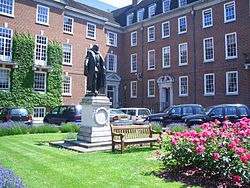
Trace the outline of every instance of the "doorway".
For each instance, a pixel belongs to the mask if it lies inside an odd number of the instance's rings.
[[[115,95],[115,86],[109,85],[107,87],[107,96],[110,100],[111,104],[111,107],[114,108],[115,106],[114,107]]]

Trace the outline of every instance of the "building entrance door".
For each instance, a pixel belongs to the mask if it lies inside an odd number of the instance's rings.
[[[115,86],[109,85],[107,87],[107,96],[110,100],[111,104],[112,102],[111,107],[114,108],[115,94]]]

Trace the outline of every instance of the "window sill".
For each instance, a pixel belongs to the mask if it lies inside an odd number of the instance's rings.
[[[62,94],[63,97],[72,97],[72,94]]]
[[[206,26],[203,26],[203,29],[207,29],[212,27],[214,25],[210,25]]]
[[[74,33],[72,32],[63,31],[64,34],[72,35],[73,37]]]
[[[96,41],[96,38],[91,37],[87,36],[86,35],[86,39],[92,40]]]
[[[162,39],[170,38],[170,35],[166,36],[162,36]]]
[[[235,20],[237,19],[234,19],[230,20],[225,20],[224,23],[225,24],[233,22],[237,21]]]
[[[215,96],[215,94],[204,94],[204,97],[210,97]]]
[[[188,95],[179,95],[179,97],[188,97]]]
[[[227,96],[238,96],[238,92],[236,93],[226,93]]]
[[[49,23],[37,22],[36,20],[36,24],[49,27]]]
[[[183,67],[188,65],[188,63],[184,63],[186,64],[179,64],[179,67]]]
[[[71,66],[72,68],[73,64],[72,63],[68,64],[70,63],[62,63],[62,65],[67,66]]]
[[[205,59],[204,64],[210,63],[214,63],[214,60],[206,60]]]
[[[238,59],[238,56],[233,56],[231,57],[226,57],[225,61],[226,60],[233,60]]]
[[[0,15],[12,18],[14,18],[14,13],[13,15],[2,13],[0,13]]]

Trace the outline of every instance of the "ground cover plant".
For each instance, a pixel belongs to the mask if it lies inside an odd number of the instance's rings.
[[[239,122],[233,124],[227,120],[223,122],[216,121],[214,122],[201,124],[201,133],[194,130],[185,130],[181,132],[177,132],[169,130],[165,131],[171,136],[165,145],[165,154],[163,158],[164,164],[170,173],[163,173],[159,176],[166,178],[172,178],[171,175],[179,173],[179,177],[181,177],[181,173],[185,173],[198,179],[203,177],[206,179],[210,178],[216,180],[211,186],[218,186],[225,185],[230,187],[233,186],[241,186],[250,187],[250,145],[249,141],[250,137],[250,119],[244,118]],[[201,175],[200,177],[197,177],[197,173]]]

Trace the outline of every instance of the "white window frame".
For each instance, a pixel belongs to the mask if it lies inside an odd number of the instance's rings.
[[[148,98],[152,98],[155,97],[155,79],[149,79],[148,82],[148,93],[147,91],[148,95]],[[152,83],[153,85],[153,94],[151,94],[150,90],[151,88],[150,87]]]
[[[72,50],[72,45],[68,43],[64,43],[66,44],[63,44],[63,65],[72,65],[72,58],[73,52],[72,54],[73,48]],[[70,53],[70,60],[69,58],[70,62],[69,63],[65,61],[65,53],[64,55],[65,52]],[[65,49],[65,45],[69,46],[70,47],[70,51],[66,51]]]
[[[110,46],[117,47],[117,33],[116,33],[109,31],[107,33],[107,45]],[[113,40],[113,44],[110,42]],[[111,36],[113,36],[113,39],[112,38]]]
[[[62,90],[63,88],[62,95],[63,96],[72,96],[72,77],[67,75],[66,77],[66,74],[63,78],[63,86]],[[68,78],[69,83],[65,83],[65,78]],[[65,90],[66,86],[67,88],[69,91],[70,92],[65,92]]]
[[[127,15],[126,20],[127,26],[129,26],[133,24],[133,19],[134,13],[131,13]],[[131,24],[130,22],[131,20]]]
[[[12,59],[12,48],[13,34],[13,30],[5,27],[0,27],[1,30],[6,31],[2,33],[4,34],[0,34],[0,39],[3,40],[3,50],[0,55],[0,61],[11,61]],[[6,50],[9,50],[7,51],[10,55],[11,56],[6,56]],[[6,37],[7,33],[6,35],[7,32],[10,33],[10,37]],[[8,47],[9,44],[9,49]],[[5,36],[2,36],[3,35]]]
[[[169,68],[171,65],[171,52],[170,54],[171,51],[170,46],[165,46],[167,47],[163,47],[162,50],[162,68]],[[169,62],[166,66],[165,59],[165,53],[166,51],[169,55],[168,54],[169,57],[169,61],[168,59]]]
[[[187,97],[188,95],[188,76],[180,76],[179,79],[179,96],[182,97]],[[186,79],[187,81],[187,93],[182,93],[181,87],[182,87],[181,79],[182,81],[182,79]]]
[[[164,0],[162,1],[162,11],[163,13],[169,12],[171,10],[171,0]],[[165,9],[166,7],[168,7],[168,9]],[[167,5],[164,5],[167,4]],[[168,5],[168,6],[167,6]]]
[[[206,9],[202,11],[202,18],[203,28],[208,28],[213,26],[213,17],[212,8],[208,8],[210,9]],[[206,22],[205,13],[209,12],[211,15],[211,23],[208,25],[206,25],[206,23],[205,20]]]
[[[224,23],[227,23],[232,22],[236,20],[236,10],[235,1],[230,1],[232,2],[225,3],[224,6]],[[234,18],[230,19],[227,19],[226,14],[226,6],[231,5],[229,4],[233,4],[234,9],[233,14],[234,12]]]
[[[44,107],[34,107],[33,112],[33,116],[32,117],[34,121],[42,121],[46,114],[46,108]],[[38,110],[38,114],[36,115],[38,115],[36,118],[35,110]]]
[[[96,40],[96,24],[95,24],[88,22],[87,21],[86,30],[86,38],[94,40]],[[93,31],[89,30],[89,26],[91,26],[95,29]],[[93,33],[94,36],[90,36],[90,33],[92,35]]]
[[[130,59],[131,69],[131,73],[133,73],[137,72],[137,53],[133,53],[135,54],[131,54]],[[136,67],[134,71],[133,68],[133,64],[135,64],[135,68]],[[133,62],[133,57],[135,57],[135,62]]]
[[[152,26],[148,27],[147,31],[148,37],[148,42],[151,42],[155,41],[155,26]],[[152,33],[149,32],[153,31],[152,32]],[[151,37],[152,34],[153,37]]]
[[[47,66],[47,58],[48,42],[48,37],[46,36],[40,35],[36,35],[35,52],[34,51],[35,55],[35,64],[38,65]],[[40,59],[37,59],[37,49],[38,47],[42,49],[43,48],[45,48],[46,53],[45,56],[45,60],[42,60],[42,53],[41,51],[43,50],[40,50]],[[38,37],[42,37],[46,38],[46,44],[37,43],[37,41]]]
[[[179,17],[178,20],[178,34],[182,34],[187,33],[187,17],[185,16],[181,16],[183,17]],[[181,22],[182,19],[186,20],[185,21],[185,30],[183,31],[181,31],[181,24],[180,26]]]
[[[74,26],[74,18],[68,16],[64,16],[64,23],[63,32],[69,34],[73,34]],[[65,19],[71,20],[72,24],[72,25],[65,23]],[[69,30],[71,31],[68,31]]]
[[[137,81],[131,81],[130,84],[130,98],[137,98]],[[133,91],[133,84],[135,87],[135,95],[132,94],[134,94]]]
[[[7,82],[8,85],[7,88],[0,88],[0,92],[3,91],[10,91],[10,75],[11,69],[5,68],[0,68],[1,72],[2,70],[7,72],[7,76],[8,76],[7,80],[8,84]],[[1,79],[1,74],[0,77]]]
[[[106,69],[107,69],[108,72],[112,72],[116,73],[117,71],[117,55],[112,53],[107,53],[106,59],[107,65]],[[114,59],[113,66],[113,70],[109,69],[110,61],[110,56],[113,56],[113,61]]]
[[[213,73],[207,73],[209,74],[204,74],[204,96],[214,96],[215,94],[215,74]],[[212,84],[213,88],[213,92],[207,92],[207,76],[212,76],[213,78],[213,83]]]
[[[188,65],[188,44],[186,43],[182,43],[180,44],[179,45],[179,66],[183,66]],[[185,45],[186,47],[186,62],[182,63],[181,60],[182,55],[181,52],[181,47]]]
[[[133,31],[135,32],[131,32],[131,47],[136,46],[137,46],[137,31]],[[135,43],[134,41],[135,39]],[[134,37],[135,37],[135,38],[134,39]]]
[[[209,62],[213,62],[214,60],[214,42],[213,37],[211,37],[203,39],[203,55],[204,63]],[[209,41],[207,40],[212,40],[212,58],[210,59],[206,59],[206,41]]]
[[[49,24],[49,20],[50,8],[49,7],[38,4],[37,3],[36,17],[36,23],[39,24],[48,26]],[[46,16],[47,16],[47,22],[38,21],[40,20],[38,19],[39,17],[38,13],[39,7],[46,9],[47,9],[48,13]]]
[[[179,7],[183,7],[187,5],[187,0],[185,0],[185,2],[184,6],[183,4],[182,6],[182,1],[184,1],[184,0],[179,0],[178,3]]]
[[[238,83],[239,85],[238,76],[238,71],[228,71],[230,72],[226,72],[226,95],[238,95],[238,90],[239,92],[238,87],[239,89]],[[229,92],[229,79],[228,81],[229,77],[229,74],[235,74],[236,72],[236,85],[237,83],[236,88],[237,90],[234,92]]]
[[[137,22],[143,21],[144,17],[144,8],[140,9],[137,11]],[[142,16],[142,17],[141,18],[141,16]]]
[[[148,53],[148,70],[154,70],[155,68],[155,50],[149,50]],[[151,61],[150,63],[150,53],[153,52],[154,56],[153,55],[154,59],[153,58],[154,62],[154,65],[152,64],[153,67],[151,69],[150,65]]]
[[[238,51],[237,38],[237,34],[238,33],[235,32],[231,33],[225,34],[225,52],[226,60],[234,59],[238,58]],[[228,46],[228,42],[227,37],[231,35],[234,35],[235,37],[235,46],[236,50],[235,48],[236,55],[234,56],[228,56],[228,49],[229,51]]]
[[[47,86],[46,88],[47,80],[47,73],[46,72],[36,71],[34,73],[34,92],[41,93],[46,93],[46,90]],[[44,86],[43,90],[39,90],[41,89],[35,87],[36,84],[35,79],[35,74],[44,74],[45,75],[44,78],[44,84],[43,82]]]
[[[0,15],[6,15],[4,16],[14,17],[14,10],[15,0],[10,0],[12,3],[11,12],[13,13],[6,13],[6,11],[2,12],[0,12]],[[3,5],[3,4],[2,3],[2,5]],[[6,4],[5,3],[5,5],[6,5]],[[9,5],[8,4],[8,6],[9,6]]]
[[[148,10],[148,18],[151,18],[156,15],[156,3],[149,5]],[[153,15],[152,13],[151,15],[152,11],[154,11]]]
[[[162,24],[162,38],[166,38],[170,37],[170,22],[168,21],[164,22]],[[165,25],[167,25],[168,29],[168,34],[166,35],[164,35],[165,31],[164,33],[165,29]]]

